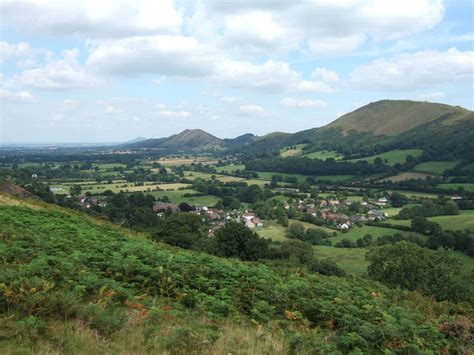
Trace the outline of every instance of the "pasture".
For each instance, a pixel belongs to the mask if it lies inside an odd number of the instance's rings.
[[[348,232],[340,233],[337,236],[329,238],[333,244],[337,243],[343,239],[348,239],[356,242],[357,239],[362,238],[366,235],[370,234],[374,240],[382,236],[391,235],[398,233],[404,234],[405,232],[398,230],[390,228],[371,226],[365,225],[361,227],[356,226],[350,229]]]
[[[284,158],[289,157],[299,156],[302,154],[303,148],[307,145],[305,144],[296,144],[298,145],[286,147],[281,149],[280,152],[280,156]]]
[[[406,160],[406,156],[410,155],[414,157],[418,157],[422,155],[423,151],[420,149],[407,149],[403,150],[394,150],[379,154],[367,157],[348,160],[352,162],[362,161],[364,160],[370,163],[374,162],[376,158],[382,159],[385,164],[393,166],[398,163],[403,164]]]
[[[209,195],[197,196],[183,196],[189,194],[195,194],[198,192],[189,188],[185,190],[161,191],[152,191],[147,193],[152,195],[157,199],[167,196],[171,202],[175,204],[179,204],[185,202],[191,205],[198,206],[213,206],[219,201],[219,197]]]
[[[430,176],[430,177],[434,176],[432,174],[417,172],[405,172],[397,175],[391,176],[382,180],[383,181],[390,181],[395,182],[408,180],[413,179],[417,180],[418,179],[423,179],[423,180]]]
[[[217,160],[213,158],[205,157],[168,157],[164,158],[161,158],[157,160],[153,161],[162,164],[160,165],[169,166],[175,166],[196,164],[200,163],[204,165],[212,165],[217,163]]]
[[[458,188],[462,188],[466,191],[470,192],[474,192],[474,183],[447,183],[445,184],[440,184],[435,187],[437,187],[442,189],[453,190],[457,190]]]
[[[318,151],[306,154],[302,157],[305,157],[311,159],[316,159],[325,160],[328,158],[332,158],[336,160],[338,160],[342,159],[342,158],[341,154],[336,151],[326,151],[322,150],[324,151]]]
[[[474,232],[474,210],[462,210],[459,215],[438,216],[434,217],[428,217],[427,219],[434,222],[438,223],[442,229],[447,230],[462,230],[467,229]],[[390,219],[386,221],[391,224],[409,226],[411,225],[411,220],[392,220]]]
[[[242,165],[237,165],[232,164],[228,165],[222,166],[217,167],[217,165],[215,168],[218,173],[226,172],[231,173],[232,173],[238,170],[243,170],[245,169],[245,165],[241,164]]]
[[[424,162],[416,165],[413,169],[413,171],[418,172],[429,173],[437,175],[443,175],[444,171],[450,169],[454,168],[458,163],[457,161],[431,161],[427,162]]]

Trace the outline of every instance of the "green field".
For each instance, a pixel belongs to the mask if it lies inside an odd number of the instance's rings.
[[[294,146],[296,148],[288,147],[282,148],[280,151],[280,156],[284,158],[289,157],[298,156],[302,154],[302,151],[306,144],[298,144]]]
[[[392,166],[398,163],[403,164],[406,160],[406,156],[410,155],[414,157],[418,157],[422,155],[423,151],[420,149],[409,149],[405,150],[394,150],[380,154],[362,158],[348,160],[353,162],[365,160],[369,162],[369,163],[373,163],[376,158],[380,158],[387,164]]]
[[[265,221],[264,227],[260,228],[257,228],[256,231],[261,237],[268,239],[272,239],[272,241],[276,241],[281,242],[287,240],[286,233],[286,228],[274,222],[270,221],[266,222]]]
[[[232,173],[238,170],[243,170],[245,169],[245,165],[238,165],[230,164],[232,165],[228,165],[217,167],[215,167],[215,168],[218,173],[222,173],[224,171]]]
[[[435,187],[437,187],[443,189],[453,190],[457,190],[460,186],[461,187],[466,191],[470,192],[474,192],[474,183],[447,183],[445,184],[440,184]]]
[[[284,177],[296,177],[296,178],[299,183],[304,182],[306,182],[306,180],[309,176],[310,175],[294,174],[289,173],[269,172],[257,172],[259,176],[260,179],[263,179],[271,181],[272,176],[274,175],[278,175]],[[355,176],[349,175],[329,175],[325,176],[312,176],[316,179],[319,179],[335,181],[336,182],[349,180],[353,178]]]
[[[215,196],[209,195],[200,196],[186,197],[182,196],[185,194],[194,194],[198,192],[189,188],[185,190],[165,191],[153,191],[148,193],[152,195],[157,199],[162,197],[167,196],[171,202],[175,204],[179,204],[185,202],[191,205],[198,206],[209,206],[207,207],[214,206],[219,200],[219,198]]]
[[[368,249],[366,248],[338,248],[330,246],[315,246],[314,249],[315,257],[318,259],[328,259],[332,260],[337,263],[337,265],[347,272],[355,274],[360,275],[365,273],[367,269],[368,263],[365,259],[365,255]]]
[[[413,171],[420,172],[431,173],[437,175],[442,175],[445,170],[451,169],[455,167],[458,163],[457,161],[431,161],[427,162],[424,162],[416,165],[413,169]]]
[[[427,219],[434,222],[438,223],[444,230],[462,230],[467,229],[474,232],[474,210],[463,210],[465,211],[460,211],[460,215],[444,216],[428,217]],[[393,224],[399,225],[410,226],[412,220],[392,220],[390,219],[386,222]]]
[[[180,188],[184,188],[189,186],[189,184],[179,183],[175,183],[163,184],[148,182],[143,185],[139,186],[134,186],[134,184],[125,182],[115,182],[111,184],[83,183],[84,182],[74,183],[56,184],[50,185],[51,188],[56,189],[60,188],[63,189],[54,192],[61,194],[68,193],[72,185],[80,185],[83,193],[88,192],[92,194],[97,194],[102,193],[106,190],[110,190],[116,193],[121,191],[126,192],[139,192],[152,191],[158,188],[164,190],[176,190]]]
[[[342,159],[341,154],[336,151],[317,151],[304,155],[304,157],[311,159],[316,159],[325,160],[328,158],[332,158],[336,160],[338,160]]]
[[[406,196],[411,199],[427,199],[436,198],[439,196],[436,194],[432,193],[418,192],[414,191],[396,190],[387,190],[387,192],[391,193],[396,192],[400,193]]]
[[[382,236],[389,235],[393,235],[397,233],[401,233],[402,234],[407,233],[402,231],[390,228],[370,226],[365,225],[361,227],[354,227],[347,232],[338,234],[337,236],[329,238],[333,244],[333,245],[343,239],[347,239],[351,240],[355,242],[358,239],[363,237],[368,234],[372,236],[374,240]]]

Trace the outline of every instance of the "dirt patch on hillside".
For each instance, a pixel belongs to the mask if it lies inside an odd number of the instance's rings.
[[[381,181],[390,181],[395,182],[407,180],[412,179],[425,179],[428,177],[435,177],[435,175],[426,173],[416,172],[405,172],[407,173],[403,173],[393,176],[384,179]]]

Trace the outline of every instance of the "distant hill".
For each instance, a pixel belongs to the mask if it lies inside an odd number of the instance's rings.
[[[130,148],[157,148],[172,149],[195,150],[203,150],[217,148],[221,149],[225,146],[222,140],[200,129],[186,129],[180,133],[166,138],[150,139],[127,145]]]
[[[436,120],[445,117],[459,117],[471,112],[463,108],[435,103],[411,101],[405,100],[382,100],[364,106],[354,111],[342,116],[333,122],[326,126],[326,128],[341,128],[345,134],[353,130],[360,132],[366,132],[375,135],[380,135],[393,136],[410,130],[416,127]]]
[[[129,144],[141,142],[146,140],[146,138],[144,137],[137,137],[135,138],[130,140],[123,143],[121,144]]]

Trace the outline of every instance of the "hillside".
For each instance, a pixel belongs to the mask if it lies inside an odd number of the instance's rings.
[[[13,197],[0,198],[0,238],[2,242],[0,272],[0,353],[82,353],[86,348],[88,353],[232,353],[238,347],[242,353],[379,352],[394,350],[401,352],[464,352],[468,345],[461,332],[451,330],[460,322],[469,323],[470,311],[450,304],[439,304],[418,294],[391,290],[375,282],[356,278],[328,277],[310,273],[301,269],[279,269],[255,263],[247,263],[174,248],[153,242],[145,235],[131,232],[77,213],[39,202],[24,201],[18,207]]]
[[[171,149],[194,150],[203,150],[215,148],[222,148],[224,145],[222,140],[200,129],[186,129],[180,133],[166,138],[149,139],[126,146],[129,148],[158,148]]]
[[[345,134],[351,131],[366,132],[375,135],[379,135],[394,136],[407,131],[416,127],[441,118],[448,118],[453,121],[457,118],[469,113],[469,111],[460,107],[456,107],[443,104],[402,100],[382,100],[364,106],[354,111],[342,116],[333,122],[326,126],[326,128],[341,128]]]

